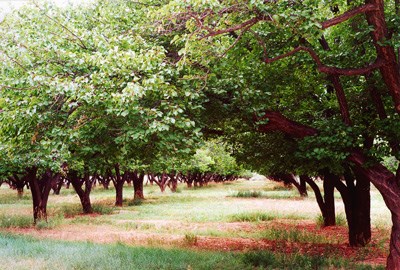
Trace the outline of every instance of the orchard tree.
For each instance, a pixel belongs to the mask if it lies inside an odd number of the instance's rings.
[[[302,153],[303,162],[298,162],[298,171],[323,173],[342,190],[343,199],[354,200],[354,194],[359,194],[362,202],[369,202],[369,180],[379,190],[392,214],[393,226],[387,268],[392,269],[400,268],[400,218],[399,214],[400,188],[399,148],[400,76],[397,57],[399,17],[397,13],[399,8],[397,1],[370,0],[360,1],[241,1],[193,1],[172,1],[161,9],[164,19],[159,20],[160,31],[168,35],[176,33],[175,43],[181,46],[180,59],[182,65],[189,65],[195,68],[204,80],[212,81],[214,74],[221,74],[213,68],[218,59],[227,66],[241,64],[242,70],[248,68],[254,81],[246,81],[240,72],[230,79],[232,87],[239,80],[238,86],[227,89],[215,87],[212,92],[221,101],[221,94],[226,94],[222,103],[233,98],[247,102],[249,109],[236,119],[252,119],[259,133],[280,132],[298,144],[298,155]],[[384,166],[380,160],[393,156],[397,163],[395,172]],[[357,242],[368,243],[370,235],[361,233]],[[369,226],[369,213],[363,213],[366,223],[361,226]],[[338,178],[341,174],[346,180],[346,185]]]

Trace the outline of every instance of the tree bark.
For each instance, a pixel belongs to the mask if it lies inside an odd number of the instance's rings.
[[[86,173],[85,172],[83,180],[78,177],[78,173],[75,171],[71,171],[69,174],[69,179],[73,187],[78,195],[80,199],[83,211],[83,213],[88,214],[93,213],[93,210],[91,204],[90,198],[91,184],[88,173]],[[85,184],[85,190],[82,189],[83,184]]]
[[[356,179],[355,193],[353,197],[354,208],[356,224],[355,230],[350,240],[351,241],[350,245],[357,246],[364,246],[370,242],[371,238],[371,229],[370,206],[371,202],[370,193],[370,180],[357,170],[355,166],[354,171]]]
[[[192,189],[194,180],[193,173],[188,172],[187,175],[187,181],[186,179],[187,183],[187,187]]]
[[[177,179],[174,173],[170,173],[172,174],[169,174],[170,179],[169,184],[170,188],[172,192],[176,192],[177,190]]]
[[[376,7],[373,11],[366,12],[366,18],[369,25],[373,27],[374,30],[371,33],[374,44],[378,58],[384,60],[385,64],[380,67],[380,72],[383,79],[391,94],[397,113],[400,113],[400,78],[399,69],[395,52],[393,47],[389,45],[382,45],[386,40],[390,40],[390,38],[385,19],[384,6],[384,0],[365,0],[365,4],[372,4]]]
[[[370,242],[371,238],[370,208],[370,199],[369,180],[359,175],[355,177],[349,168],[346,168],[344,175],[346,181],[346,185],[340,180],[336,182],[335,186],[341,195],[344,203],[349,232],[349,245],[355,247],[360,247],[364,246]]]
[[[308,197],[308,194],[306,185],[306,181],[302,178],[300,176],[300,186],[299,191],[302,197]]]
[[[334,193],[334,189],[335,185],[334,184],[338,177],[338,176],[335,175],[326,170],[323,174],[324,178],[323,185],[324,191],[325,213],[323,214],[324,222],[324,226],[335,226],[336,224],[335,206]]]
[[[400,189],[395,180],[395,175],[382,165],[378,163],[371,165],[369,164],[371,160],[360,151],[354,151],[348,159],[353,163],[359,173],[369,179],[380,192],[387,206],[391,212],[393,225],[392,228],[390,244],[390,253],[387,262],[387,269],[400,269],[400,197]]]
[[[124,177],[122,177],[120,173],[120,169],[119,164],[116,164],[114,167],[116,175],[114,183],[115,188],[116,192],[116,199],[115,206],[122,207],[123,205],[123,188],[125,180]]]
[[[300,182],[298,182],[293,174],[276,174],[269,177],[272,178],[270,179],[277,181],[281,181],[284,183],[285,187],[291,187],[292,183],[295,186],[299,193],[301,197],[306,197],[308,196],[306,188],[306,182],[301,177]]]
[[[145,175],[143,171],[138,174],[138,173],[136,170],[133,174],[133,178],[134,194],[134,200],[141,200],[146,198],[144,198],[143,187],[144,177]]]
[[[47,170],[43,175],[40,180],[37,177],[37,167],[32,167],[27,169],[27,180],[29,184],[32,196],[33,204],[33,209],[34,223],[36,224],[38,220],[43,220],[47,221],[47,204],[48,198],[51,188],[51,183],[53,175],[52,175],[51,171]]]

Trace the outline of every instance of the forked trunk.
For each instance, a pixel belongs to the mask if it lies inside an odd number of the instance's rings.
[[[344,175],[347,186],[339,180],[335,184],[335,186],[342,196],[349,230],[349,245],[355,247],[360,247],[364,246],[370,242],[371,238],[370,209],[370,187],[369,180],[355,172],[357,176],[357,181],[355,184],[356,178],[350,169],[346,169]]]
[[[51,171],[46,171],[40,180],[40,182],[36,175],[37,173],[37,168],[33,167],[27,169],[27,178],[30,188],[32,196],[33,204],[33,209],[34,223],[36,224],[38,220],[43,220],[47,221],[47,204],[48,198],[51,188],[51,182],[53,177]]]
[[[78,178],[78,173],[75,171],[73,171],[69,173],[69,179],[72,185],[79,197],[81,202],[83,213],[88,214],[93,213],[93,209],[92,208],[90,199],[91,183],[89,177],[89,176],[86,172],[83,179]],[[83,184],[85,184],[85,190],[82,189]]]

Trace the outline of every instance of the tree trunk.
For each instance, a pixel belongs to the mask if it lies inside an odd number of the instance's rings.
[[[275,181],[281,182],[282,181],[284,183],[285,187],[291,188],[292,184],[295,186],[299,193],[301,197],[306,197],[308,196],[306,188],[306,183],[304,180],[304,178],[300,178],[300,182],[298,182],[293,174],[277,174],[270,176],[270,178]]]
[[[85,173],[83,181],[78,177],[78,173],[75,171],[71,171],[69,174],[69,179],[73,187],[78,195],[80,199],[83,211],[83,213],[88,214],[93,213],[93,210],[91,204],[90,198],[91,184],[90,182],[88,173]],[[85,190],[81,189],[83,184],[85,184]]]
[[[393,224],[391,232],[390,245],[390,252],[389,256],[387,260],[387,264],[386,268],[392,270],[396,270],[400,269],[400,217],[398,213],[400,212],[400,208],[397,213],[392,213],[392,220]]]
[[[370,160],[360,152],[354,151],[348,159],[354,164],[357,169],[357,172],[369,179],[380,192],[387,206],[391,212],[393,223],[390,244],[390,253],[387,262],[387,269],[400,269],[400,206],[400,189],[395,180],[395,175],[382,165],[378,163],[367,166]]]
[[[47,170],[39,181],[36,175],[37,173],[37,167],[27,168],[27,179],[29,183],[32,196],[33,204],[33,209],[34,223],[36,224],[38,220],[47,220],[47,204],[48,198],[51,188],[51,182],[53,177],[51,171]]]
[[[398,114],[400,111],[400,79],[399,68],[397,62],[395,51],[393,46],[382,44],[382,41],[386,40],[390,40],[390,36],[385,19],[384,2],[383,0],[365,0],[365,4],[373,4],[376,8],[366,13],[366,18],[369,25],[373,27],[374,31],[371,31],[371,35],[373,40],[377,55],[378,58],[384,61],[385,65],[380,66],[380,72],[383,79],[390,92],[395,106],[394,107]]]
[[[355,168],[356,184],[354,191],[354,196],[352,193],[353,203],[355,224],[354,229],[352,233],[349,232],[350,236],[350,246],[364,246],[370,242],[371,238],[371,229],[370,206],[371,201],[370,196],[370,181],[364,176],[361,173],[357,172],[357,168]]]
[[[20,200],[23,196],[24,192],[24,188],[22,187],[23,188],[18,188],[17,186],[17,195]]]
[[[307,188],[306,189],[306,184],[305,180],[300,177],[300,185],[298,189],[299,191],[301,196],[304,197],[308,197]]]
[[[145,199],[144,196],[143,189],[144,175],[146,175],[142,171],[139,175],[137,171],[136,170],[133,174],[133,178],[134,194],[134,200],[140,200]]]
[[[355,247],[361,247],[370,242],[371,238],[370,208],[370,199],[369,180],[359,174],[355,177],[349,169],[346,169],[344,175],[347,186],[339,180],[336,182],[335,186],[341,195],[344,203],[349,232],[349,245]],[[357,180],[356,184],[353,182]]]
[[[193,183],[194,179],[193,178],[193,174],[189,172],[187,174],[186,180],[187,186],[188,188],[192,188],[193,187]]]
[[[168,177],[167,173],[163,172],[161,175],[160,183],[159,187],[160,185],[161,192],[164,192],[169,181],[169,175]]]
[[[170,179],[169,184],[170,182],[170,188],[172,192],[176,192],[177,188],[177,179],[173,173],[172,173],[169,175]]]
[[[122,207],[123,205],[123,186],[125,181],[124,177],[121,177],[120,171],[119,164],[117,164],[113,167],[115,167],[116,178],[115,179],[114,184],[116,192],[116,199],[115,206]]]
[[[334,193],[334,184],[336,180],[337,176],[327,171],[326,170],[323,174],[324,178],[323,185],[324,190],[324,194],[325,210],[323,214],[324,222],[324,226],[335,226],[336,224],[335,208]]]
[[[321,194],[320,190],[316,183],[309,177],[305,175],[300,175],[300,179],[306,183],[308,183],[313,190],[314,191],[317,202],[322,214],[325,210],[324,209],[325,207],[322,195]]]
[[[57,185],[56,189],[54,193],[57,195],[59,195],[64,182],[63,177],[60,176],[60,178]]]
[[[121,183],[117,182],[115,186],[116,192],[116,199],[115,206],[120,207],[124,206],[123,205],[123,182]]]
[[[36,174],[38,169],[34,167],[32,168],[27,169],[27,179],[29,183],[32,196],[33,204],[33,211],[34,223],[36,224],[38,220],[46,220],[46,212],[44,208],[43,207],[38,180]]]

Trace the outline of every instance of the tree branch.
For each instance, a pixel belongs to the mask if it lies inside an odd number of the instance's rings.
[[[260,36],[260,35],[256,33],[256,32],[251,29],[249,29],[249,32],[253,34],[262,48],[263,48],[263,55],[264,59],[267,59],[267,47],[264,41]]]
[[[323,65],[318,67],[318,70],[323,73],[334,75],[355,76],[368,74],[374,70],[384,66],[385,62],[381,58],[377,58],[375,62],[364,67],[358,68],[343,68],[331,67]]]
[[[210,32],[206,35],[202,37],[202,39],[213,36],[221,35],[222,34],[243,29],[248,29],[257,23],[261,21],[265,21],[270,20],[270,19],[264,16],[263,17],[257,16],[240,24],[233,26],[229,28],[214,31],[208,28],[207,31]],[[202,23],[201,25],[197,25],[203,28]]]
[[[259,119],[255,119],[256,121],[265,120],[269,121],[265,124],[261,124],[257,127],[259,131],[265,133],[275,131],[279,131],[289,135],[295,138],[302,138],[315,135],[319,132],[317,129],[304,125],[288,119],[279,112],[271,111],[266,111],[264,116]]]
[[[221,58],[225,56],[228,52],[230,50],[237,44],[242,37],[244,33],[245,33],[249,30],[252,25],[249,25],[242,29],[242,30],[236,39],[225,51],[222,55],[220,55]]]
[[[37,1],[33,1],[33,2],[38,9],[43,12],[44,16],[48,18],[50,20],[62,27],[65,30],[75,37],[79,42],[81,44],[80,47],[84,49],[88,49],[87,47],[81,38],[76,34],[64,25],[63,24],[59,22],[55,19],[50,16],[42,9],[40,7],[36,2]]]
[[[4,89],[17,90],[31,90],[39,88],[39,86],[29,87],[23,88],[13,87],[5,85],[0,85],[0,90]]]
[[[372,4],[367,4],[353,9],[344,13],[343,14],[323,22],[322,23],[322,29],[326,29],[330,27],[341,23],[359,14],[360,14],[372,11],[377,10],[376,6]]]
[[[322,66],[322,63],[319,57],[316,53],[315,51],[310,48],[302,46],[299,46],[297,47],[291,51],[273,58],[267,58],[263,61],[266,63],[271,63],[288,57],[293,55],[297,53],[297,52],[304,51],[310,54],[310,55],[317,64],[318,66]]]
[[[342,68],[327,66],[322,63],[319,57],[316,52],[312,49],[304,46],[299,46],[291,51],[273,58],[267,58],[263,61],[266,63],[270,63],[286,58],[295,54],[298,52],[303,51],[309,53],[313,60],[315,61],[320,72],[332,75],[339,75],[352,76],[368,74],[374,70],[384,66],[385,62],[381,58],[377,58],[375,62],[364,67],[358,68]]]
[[[29,73],[28,69],[20,63],[14,58],[8,55],[5,51],[1,50],[0,49],[0,53],[4,54],[7,58],[16,64],[22,69],[26,72]]]

